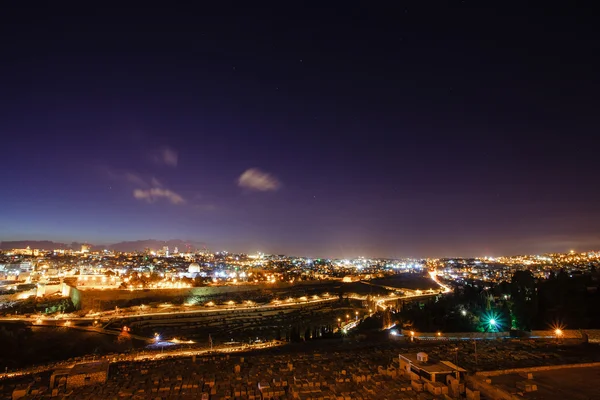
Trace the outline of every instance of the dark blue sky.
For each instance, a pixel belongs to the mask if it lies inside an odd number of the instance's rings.
[[[481,255],[600,248],[598,131],[600,43],[592,9],[487,8],[465,0],[422,9],[411,2],[393,8],[333,7],[193,9],[60,8],[7,10],[1,18],[0,111],[1,159],[0,240],[37,239],[107,243],[123,240],[179,238],[207,242],[212,249],[290,253],[314,256],[428,256]]]

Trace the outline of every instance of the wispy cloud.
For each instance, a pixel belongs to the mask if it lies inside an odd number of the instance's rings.
[[[156,151],[151,153],[151,157],[153,161],[159,164],[166,165],[172,167],[177,167],[178,163],[178,152],[170,147],[163,147]]]
[[[281,182],[277,178],[272,175],[257,168],[251,168],[242,173],[238,180],[238,186],[246,189],[258,191],[273,191],[278,190],[281,186]]]
[[[173,204],[178,205],[186,203],[184,197],[172,190],[165,188],[162,182],[155,177],[145,177],[131,171],[120,171],[105,167],[100,169],[112,180],[133,189],[133,198],[145,201],[152,203],[162,199],[166,200]]]
[[[161,187],[163,186],[161,182],[157,179],[154,177],[152,177],[151,180],[151,185],[155,187]]]
[[[133,192],[133,196],[137,199],[146,201],[152,203],[158,200],[162,199],[166,199],[173,204],[177,205],[186,203],[185,202],[184,198],[180,195],[170,190],[157,187],[155,187],[148,189],[135,189]]]
[[[139,186],[147,186],[147,184],[144,179],[137,174],[132,172],[126,171],[128,172],[125,172],[121,175],[122,179],[134,185]]]

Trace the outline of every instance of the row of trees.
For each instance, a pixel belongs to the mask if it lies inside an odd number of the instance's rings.
[[[394,317],[403,325],[417,330],[430,332],[441,331],[451,332],[470,331],[518,330],[547,329],[555,327],[582,328],[600,328],[600,292],[598,288],[598,277],[595,273],[584,275],[571,275],[564,271],[545,279],[536,280],[530,271],[518,271],[513,274],[511,282],[503,282],[486,290],[483,285],[471,284],[455,290],[451,295],[442,296],[426,301],[404,303]]]
[[[335,328],[331,325],[323,325],[318,327],[294,325],[286,332],[285,340],[293,342],[299,342],[312,340],[324,338],[330,338],[334,336],[333,332]],[[283,339],[280,329],[277,333],[276,339],[281,340]]]

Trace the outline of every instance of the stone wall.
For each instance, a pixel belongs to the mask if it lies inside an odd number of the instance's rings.
[[[482,378],[475,376],[466,376],[467,384],[473,391],[478,391],[482,394],[487,398],[498,400],[513,400],[522,399],[522,397],[515,396],[497,386],[491,384],[486,382]]]
[[[510,335],[510,332],[439,332],[439,336],[437,332],[423,332],[413,331],[415,339],[428,339],[451,340],[460,340],[483,339],[487,339],[502,338]],[[411,336],[411,331],[402,329],[401,332],[404,336],[409,337]]]
[[[153,302],[183,302],[192,297],[211,297],[234,293],[244,293],[257,292],[263,290],[278,290],[301,286],[312,286],[329,284],[333,281],[303,281],[292,284],[287,282],[236,285],[214,286],[174,289],[143,289],[139,290],[117,289],[90,289],[78,288],[65,283],[63,287],[63,296],[70,297],[76,309],[89,310],[106,310],[116,307],[128,306],[132,302],[144,303]]]
[[[492,333],[488,332],[439,332],[439,336],[437,332],[422,332],[414,331],[414,336],[416,339],[431,340],[439,339],[440,340],[464,340],[483,339],[506,338],[511,337],[509,332],[496,332]],[[590,343],[600,343],[600,330],[596,329],[585,329],[581,330],[571,329],[564,329],[560,335],[559,339],[568,339],[585,340],[587,338]],[[552,339],[557,338],[555,330],[535,330],[527,333],[521,338],[545,338]],[[411,330],[400,330],[405,337],[411,337]]]
[[[475,373],[475,375],[480,376],[486,377],[504,375],[508,374],[529,373],[543,371],[556,370],[560,369],[575,368],[600,367],[600,362],[595,362],[593,363],[567,364],[560,365],[540,366],[536,367],[520,368],[516,368],[500,370],[488,371],[480,371]]]
[[[130,290],[124,289],[104,290],[96,289],[82,290],[72,287],[69,290],[69,296],[77,309],[88,310],[102,310],[114,308],[116,306],[127,306],[129,302],[136,301],[169,301],[178,302],[194,296],[203,297],[209,297],[232,293],[242,293],[262,290],[268,288],[273,288],[273,285],[241,285],[237,286],[212,286],[191,288],[173,289],[164,289]]]
[[[85,373],[69,375],[67,379],[67,389],[88,385],[93,385],[102,384],[106,382],[107,378],[107,371],[97,371],[99,372]]]

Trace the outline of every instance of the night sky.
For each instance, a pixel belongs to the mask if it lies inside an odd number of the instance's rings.
[[[600,165],[599,148],[600,74],[598,16],[584,8],[523,8],[520,2],[485,9],[478,1],[415,3],[383,9],[365,1],[360,8],[344,2],[333,8],[290,6],[257,8],[250,5],[225,9],[173,8],[98,8],[64,8],[10,9],[5,4],[0,17],[0,183],[0,240],[86,241],[99,244],[138,239],[181,239],[205,242],[211,250],[258,251],[322,257],[378,256],[387,257],[474,256],[600,249]]]

